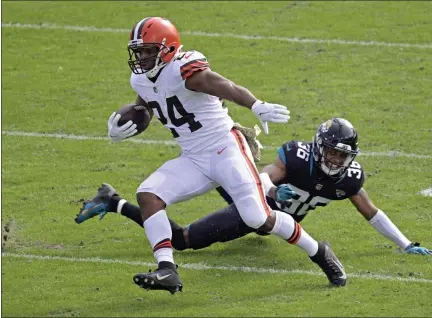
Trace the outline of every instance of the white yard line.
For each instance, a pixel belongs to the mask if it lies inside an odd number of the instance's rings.
[[[430,188],[428,188],[420,191],[419,194],[420,194],[427,197],[432,197],[432,187]]]
[[[137,266],[144,267],[156,267],[155,263],[136,261],[132,261],[117,259],[98,258],[92,257],[88,258],[66,257],[60,256],[38,255],[24,254],[8,253],[2,253],[2,257],[8,257],[29,259],[33,259],[43,261],[59,261],[74,262],[93,263],[116,264]],[[208,270],[231,271],[258,273],[281,274],[294,274],[316,276],[324,276],[324,274],[320,272],[294,269],[295,270],[289,270],[253,267],[235,266],[214,266],[201,263],[180,263],[179,267],[194,270]],[[432,279],[416,278],[412,278],[393,276],[371,273],[367,273],[363,274],[359,273],[347,273],[348,278],[353,278],[379,280],[395,281],[419,283],[432,283]],[[143,270],[147,270],[147,268],[143,268]]]
[[[184,31],[180,34],[185,35],[208,37],[215,37],[232,38],[246,40],[263,40],[278,41],[296,43],[309,43],[345,45],[364,46],[373,46],[390,47],[407,48],[432,49],[432,43],[419,44],[411,43],[377,42],[379,41],[360,41],[336,39],[313,39],[293,37],[271,36],[249,35],[243,35],[231,33],[213,33],[198,31]],[[119,33],[129,33],[131,29],[117,28],[100,28],[92,26],[81,26],[59,25],[47,22],[39,24],[7,23],[2,23],[1,26],[7,28],[40,29],[55,29],[71,31],[92,32]]]
[[[61,139],[82,140],[105,141],[109,141],[109,137],[100,137],[79,135],[67,134],[58,134],[42,133],[32,132],[10,131],[2,131],[2,135],[12,136],[33,137],[52,138]],[[133,139],[130,138],[125,141],[134,143],[143,144],[148,144],[169,145],[177,145],[176,141],[164,140],[155,140]]]
[[[108,137],[96,137],[80,135],[66,134],[58,134],[42,133],[32,132],[10,131],[2,131],[2,135],[11,136],[34,137],[53,138],[60,139],[83,140],[90,140],[109,141]],[[410,157],[422,159],[428,159],[432,158],[431,155],[397,152],[399,151],[388,151],[386,152],[361,152],[359,155],[367,157]],[[175,141],[171,140],[163,140],[141,139],[137,139],[131,138],[126,140],[126,142],[130,142],[140,144],[174,145],[178,145]],[[264,146],[265,149],[276,149],[280,146]]]

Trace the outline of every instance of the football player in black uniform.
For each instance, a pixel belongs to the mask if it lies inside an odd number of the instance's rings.
[[[333,200],[342,200],[349,199],[357,209],[374,229],[393,242],[408,253],[417,254],[432,255],[431,251],[407,239],[382,210],[378,209],[369,198],[363,187],[365,178],[363,169],[358,162],[354,161],[358,152],[358,135],[352,124],[347,120],[340,118],[333,118],[320,125],[312,142],[291,141],[284,144],[277,151],[278,155],[274,163],[266,166],[262,170],[260,175],[270,207],[290,214],[296,222],[301,222],[310,211],[320,206],[325,206]],[[266,234],[249,227],[244,223],[230,197],[220,186],[217,190],[230,205],[200,219],[185,227],[181,227],[171,220],[173,247],[179,250],[204,248],[216,242],[224,242],[236,239],[250,233]],[[94,198],[90,201],[85,203],[76,219],[76,223],[81,223],[97,215],[105,216],[107,212],[117,212],[133,220],[142,227],[143,222],[139,207],[133,205],[120,197],[114,188],[107,184],[103,184]]]

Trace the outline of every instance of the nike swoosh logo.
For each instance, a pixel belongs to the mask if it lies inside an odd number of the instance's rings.
[[[94,209],[97,208],[103,204],[101,203],[99,204],[98,204],[82,211],[81,212],[82,215],[86,215],[89,211]]]
[[[344,270],[344,266],[339,262],[340,261],[336,259],[334,260],[336,264],[340,267],[341,271],[344,274],[339,278],[346,279],[347,277],[347,276]]]
[[[170,276],[172,275],[170,274],[169,274],[161,276],[158,274],[156,276],[158,280],[162,280]]]
[[[259,116],[261,116],[261,115],[269,113],[270,112],[262,112],[264,113],[259,113]]]
[[[222,150],[218,151],[217,152],[219,156],[227,147],[226,145]]]

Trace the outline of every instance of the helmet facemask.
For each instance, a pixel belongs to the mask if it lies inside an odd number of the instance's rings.
[[[165,45],[165,39],[163,39],[162,43],[145,43],[140,39],[138,40],[131,40],[128,45],[129,59],[128,64],[134,74],[146,74],[150,78],[156,76],[160,69],[164,67],[167,63],[163,61],[163,56],[170,53],[170,49]],[[141,57],[141,54],[145,54],[145,57]]]
[[[355,159],[356,154],[348,150],[342,149],[345,147],[338,147],[332,148],[324,145],[323,150],[323,154],[321,162],[321,169],[327,174],[331,176],[340,176],[347,170],[351,163]],[[343,159],[343,161],[335,162],[335,157]],[[346,146],[348,145],[341,144],[341,146]]]
[[[341,118],[333,118],[321,124],[316,133],[313,140],[313,148],[312,150],[315,163],[326,175],[335,178],[340,178],[344,176],[352,162],[358,153],[358,138],[357,133],[351,123],[345,119]]]
[[[321,170],[327,175],[333,178],[339,178],[343,176],[355,158],[358,152],[357,149],[352,150],[351,146],[343,143],[338,143],[334,145],[324,142],[322,138],[317,134],[314,139],[313,146],[313,153],[315,161]]]

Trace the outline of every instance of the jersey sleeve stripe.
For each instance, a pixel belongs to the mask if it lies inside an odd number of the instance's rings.
[[[194,67],[181,74],[183,80],[185,80],[191,76],[194,73],[198,71],[202,71],[208,68],[208,66],[201,66],[199,67]]]
[[[209,64],[207,63],[202,62],[199,62],[195,63],[191,65],[186,68],[182,68],[181,71],[181,73],[185,73],[191,69],[195,67],[209,67]]]
[[[286,156],[282,146],[278,148],[277,152],[279,157],[282,162],[286,165]]]
[[[191,61],[187,63],[186,63],[180,67],[181,72],[184,70],[182,69],[186,69],[191,65],[198,62],[203,62],[208,64],[207,60],[205,59],[207,58],[202,58],[200,59],[196,59]]]
[[[204,61],[200,61],[196,60],[197,61],[192,61],[192,63],[190,63],[183,65],[180,69],[180,73],[181,71],[182,76],[187,72],[193,68],[198,67],[209,67],[209,66],[208,62]]]
[[[184,73],[191,69],[195,67],[209,67],[209,64],[207,62],[203,62],[199,61],[201,62],[196,62],[192,64],[187,66],[188,67],[181,68],[181,73]]]

